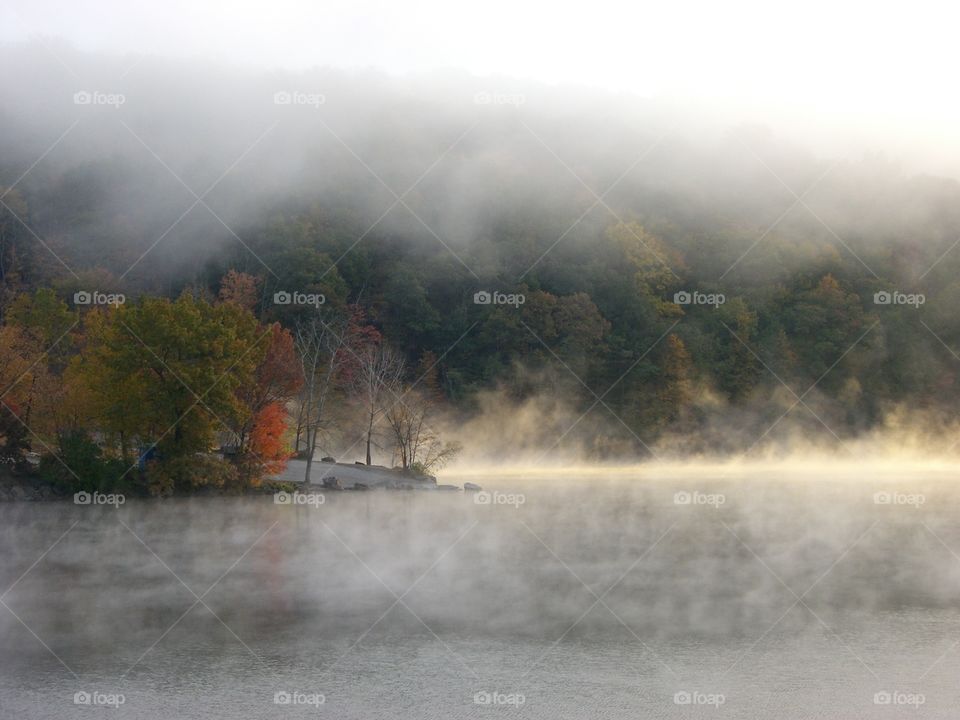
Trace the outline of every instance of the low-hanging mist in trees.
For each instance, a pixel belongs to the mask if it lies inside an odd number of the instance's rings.
[[[223,401],[234,374],[263,361],[246,356],[184,421],[186,428],[230,427],[241,453],[270,445],[277,453],[354,452],[362,461],[403,463],[395,448],[408,434],[390,399],[417,381],[423,357],[436,357],[436,427],[462,427],[497,393],[508,452],[510,408],[561,403],[571,422],[548,432],[599,457],[647,457],[661,445],[687,452],[737,452],[757,439],[784,444],[797,432],[839,442],[879,428],[900,411],[923,411],[936,426],[949,427],[960,399],[957,376],[960,323],[952,309],[960,290],[960,185],[952,179],[909,174],[881,156],[821,156],[764,128],[688,123],[602,94],[582,106],[558,90],[534,87],[524,107],[481,107],[424,85],[415,96],[402,84],[329,70],[301,76],[324,85],[332,102],[317,111],[342,143],[302,112],[284,115],[284,132],[266,136],[207,201],[217,217],[200,208],[179,220],[183,190],[166,168],[198,187],[219,175],[277,117],[259,78],[234,77],[247,113],[196,97],[179,104],[147,87],[136,87],[151,124],[122,116],[166,164],[144,162],[142,146],[117,144],[113,125],[83,121],[58,150],[19,180],[76,107],[35,114],[36,93],[15,73],[4,80],[16,102],[4,118],[0,173],[0,312],[7,337],[0,360],[11,376],[0,418],[7,450],[47,452],[42,446],[76,431],[116,436],[120,456],[135,461],[147,420],[155,427],[194,399],[171,375],[96,377],[112,370],[88,360],[130,332],[94,317],[111,313],[72,305],[74,292],[94,289],[127,293],[131,323],[140,301],[178,304],[184,292],[211,307],[240,307],[253,318],[250,329],[286,333],[286,367],[298,366],[301,385],[255,393],[245,377],[232,401]],[[364,358],[370,347],[389,349],[407,368],[399,388],[363,382]],[[274,303],[277,292],[325,297],[319,317],[354,351],[337,353],[305,308]],[[524,296],[522,305],[477,304],[478,291]],[[924,295],[920,306],[876,303],[883,292]],[[175,88],[215,86],[219,71],[197,67],[196,77]],[[277,449],[276,402],[286,407],[290,433]],[[365,120],[369,99],[404,112]],[[110,359],[158,364],[145,347]],[[197,320],[201,346],[217,338],[202,311]],[[97,398],[90,388],[107,380],[132,384]],[[37,61],[28,49],[9,50],[11,60]],[[719,303],[675,302],[683,296],[724,298]],[[175,455],[176,433],[156,446]],[[221,337],[207,371],[221,367]],[[191,125],[195,113],[207,119],[201,132]],[[96,423],[83,413],[96,404]],[[336,389],[325,395],[325,375]]]

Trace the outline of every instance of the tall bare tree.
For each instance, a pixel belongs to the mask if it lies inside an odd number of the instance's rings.
[[[459,443],[444,443],[435,429],[429,422],[431,415],[435,409],[436,401],[429,393],[417,391],[409,388],[391,399],[385,415],[395,443],[395,452],[399,457],[402,467],[407,470],[426,473],[440,468],[456,456],[461,450]]]
[[[392,402],[399,393],[401,380],[405,367],[404,359],[383,341],[367,343],[356,355],[357,366],[353,381],[353,392],[362,404],[366,426],[366,462],[368,466],[372,464],[371,451],[375,424],[378,414],[385,409],[385,405]]]
[[[295,346],[301,365],[304,380],[300,396],[300,423],[302,431],[305,435],[306,455],[305,483],[309,485],[313,460],[320,433],[327,420],[326,407],[338,384],[340,372],[345,360],[347,336],[347,321],[322,317],[319,312],[296,322]]]

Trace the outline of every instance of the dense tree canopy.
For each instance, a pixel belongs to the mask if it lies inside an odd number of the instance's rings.
[[[281,455],[278,406],[285,407],[295,453],[312,432],[350,434],[359,420],[329,410],[364,405],[351,397],[366,338],[375,337],[403,362],[402,387],[417,384],[427,357],[435,404],[429,414],[468,419],[494,390],[516,404],[544,395],[561,400],[574,416],[596,409],[606,421],[580,424],[573,435],[600,454],[645,455],[659,443],[683,438],[686,450],[741,450],[766,434],[791,405],[800,407],[789,419],[822,436],[844,439],[880,425],[892,410],[904,407],[951,419],[958,403],[960,264],[960,184],[948,179],[909,175],[873,156],[833,163],[754,128],[735,128],[707,139],[678,133],[609,98],[603,112],[547,103],[516,108],[477,108],[434,98],[420,107],[395,86],[383,86],[383,108],[406,108],[404,118],[361,123],[351,78],[324,75],[332,101],[320,125],[299,116],[267,140],[256,159],[230,166],[268,111],[240,114],[210,105],[209,122],[222,130],[199,145],[167,99],[142,99],[139,131],[167,168],[121,146],[106,125],[88,128],[98,146],[117,149],[107,158],[83,145],[52,155],[9,189],[37,155],[22,112],[5,117],[0,175],[0,302],[4,336],[0,372],[11,379],[0,424],[11,448],[53,446],[80,430],[132,463],[150,446],[166,458],[209,450],[222,431],[234,433],[242,453],[258,448],[274,462]],[[183,184],[170,179],[168,169],[197,188],[230,167],[209,203],[182,216]],[[76,303],[77,292],[126,293],[120,307]],[[399,413],[377,391],[376,420]],[[213,170],[199,159],[209,152],[225,162]],[[303,369],[306,346],[315,348],[311,375]],[[10,79],[28,109],[30,91]],[[328,376],[336,402],[325,405]],[[368,401],[365,438],[373,442]],[[742,425],[741,438],[723,431]],[[163,143],[177,136],[176,152]]]

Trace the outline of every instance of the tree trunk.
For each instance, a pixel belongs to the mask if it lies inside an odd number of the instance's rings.
[[[371,440],[374,416],[372,412],[369,417],[368,429],[367,433],[366,444],[366,465],[369,466],[371,465]]]
[[[312,434],[308,426],[306,434],[307,442],[307,454],[304,484],[309,486],[316,439],[317,429],[314,429]]]

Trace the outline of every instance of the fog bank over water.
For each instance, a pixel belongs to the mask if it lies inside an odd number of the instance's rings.
[[[70,532],[3,599],[75,673],[76,679],[9,613],[0,614],[5,705],[34,718],[34,708],[68,707],[76,689],[93,686],[126,693],[128,711],[156,717],[171,692],[206,700],[183,704],[182,717],[229,716],[238,701],[274,718],[273,693],[286,686],[326,694],[326,710],[348,718],[376,717],[390,707],[412,717],[442,707],[451,718],[481,717],[471,698],[485,688],[526,694],[525,716],[548,718],[602,688],[612,717],[669,717],[675,693],[691,688],[726,694],[726,709],[753,719],[775,705],[778,717],[797,718],[815,702],[845,717],[876,717],[873,694],[888,689],[922,691],[929,717],[951,717],[957,662],[953,649],[960,562],[950,550],[960,547],[955,518],[960,499],[951,475],[940,471],[876,474],[874,467],[832,469],[813,464],[755,467],[722,479],[713,468],[578,470],[577,478],[550,472],[523,478],[496,472],[479,473],[493,492],[486,503],[467,493],[333,493],[318,507],[275,505],[269,497],[130,501],[118,510],[60,503],[0,506],[3,576],[14,580],[68,527]],[[772,697],[769,688],[790,686]]]
[[[682,478],[697,478],[706,483],[741,477],[799,482],[815,482],[822,480],[868,484],[879,478],[902,481],[908,485],[919,475],[952,483],[960,473],[960,457],[919,452],[896,452],[865,448],[862,457],[840,456],[816,451],[800,452],[788,457],[745,457],[660,460],[656,459],[630,464],[613,461],[606,463],[590,463],[559,459],[535,464],[516,461],[470,463],[468,459],[459,459],[440,472],[441,481],[455,482],[478,479],[498,487],[510,487],[517,483],[572,485],[627,481],[652,482]]]
[[[151,549],[192,590],[201,594],[252,544],[245,561],[219,583],[206,601],[230,625],[237,621],[249,629],[245,639],[271,644],[305,626],[315,627],[322,641],[355,636],[421,575],[408,601],[432,628],[463,638],[516,633],[528,637],[556,638],[591,604],[590,591],[600,593],[633,567],[607,599],[637,631],[649,638],[751,635],[754,623],[774,623],[789,597],[776,575],[799,594],[861,537],[839,572],[818,588],[817,602],[822,612],[843,618],[845,632],[870,619],[867,609],[892,610],[899,606],[947,607],[960,574],[960,564],[945,548],[959,539],[948,518],[960,505],[960,495],[942,472],[851,472],[769,467],[721,476],[704,468],[582,473],[578,482],[543,473],[524,478],[486,474],[495,498],[487,502],[471,494],[409,493],[328,494],[324,505],[309,508],[274,505],[269,497],[225,500],[214,513],[207,498],[158,504],[132,500],[119,510],[83,508],[65,504],[4,506],[5,534],[19,537],[3,567],[14,578],[33,561],[31,538],[39,542],[79,521],[38,572],[29,574],[6,599],[31,627],[61,640],[65,661],[87,667],[92,659],[72,644],[111,632],[127,639],[118,651],[103,647],[104,668],[134,660],[194,598],[151,553]],[[421,631],[407,613],[397,612],[374,634]],[[586,618],[576,634],[617,629],[617,620],[600,611]],[[8,619],[6,637],[27,649],[31,644]],[[787,625],[797,631],[817,621],[798,612]],[[69,577],[70,599],[51,591]],[[772,573],[750,555],[752,550],[766,560]],[[776,483],[803,475],[809,482]],[[181,627],[178,643],[190,635]]]
[[[463,445],[463,451],[446,473],[468,474],[473,467],[504,471],[513,468],[536,473],[539,468],[563,474],[572,468],[605,472],[622,468],[730,468],[779,467],[802,474],[819,464],[825,469],[834,464],[839,471],[865,463],[908,469],[956,467],[960,460],[960,423],[947,414],[904,407],[890,408],[876,428],[857,433],[841,421],[831,426],[833,400],[826,396],[807,397],[803,406],[785,392],[781,398],[758,395],[756,402],[735,408],[717,400],[708,410],[706,424],[688,432],[676,431],[649,443],[601,403],[586,402],[587,411],[570,406],[566,393],[542,394],[517,402],[496,391],[480,394],[477,413],[463,421],[438,421],[436,426]]]

